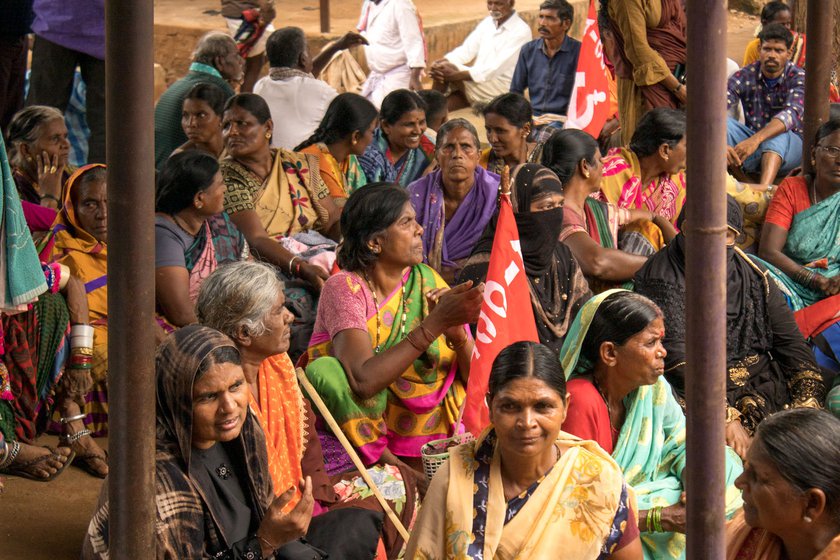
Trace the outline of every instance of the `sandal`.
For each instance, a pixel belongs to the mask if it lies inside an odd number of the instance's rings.
[[[20,449],[20,443],[17,441],[11,444],[12,448],[8,452],[9,458],[4,462],[8,465],[0,470],[4,474],[41,482],[48,482],[53,480],[60,475],[75,458],[75,452],[71,450],[70,454],[66,458],[65,463],[53,473],[46,477],[42,477],[32,473],[28,469],[52,458],[59,458],[63,456],[58,454],[54,448],[47,446],[42,446],[42,448],[49,450],[51,454],[43,455],[39,457],[22,463],[14,464],[14,461]]]
[[[75,459],[73,464],[95,477],[103,479],[107,476],[107,473],[103,473],[94,468],[93,461],[99,460],[103,462],[107,467],[108,459],[107,451],[101,450],[101,452],[95,451],[88,451],[82,448],[78,451],[74,451]],[[80,439],[84,437],[89,436],[92,432],[86,428],[74,434],[61,436],[60,440],[62,445],[72,448],[77,445]]]

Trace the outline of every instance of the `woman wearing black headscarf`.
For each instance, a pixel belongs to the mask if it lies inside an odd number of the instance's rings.
[[[558,238],[563,225],[563,187],[555,173],[542,165],[529,163],[517,166],[513,173],[510,197],[519,235],[539,339],[556,353],[560,350],[568,329],[578,310],[591,296],[589,286],[571,252]],[[471,280],[476,283],[485,281],[498,218],[498,211],[488,225],[461,273],[457,283]]]
[[[191,558],[215,558],[225,560],[271,558],[284,559],[319,560],[324,557],[321,551],[298,539],[306,534],[311,543],[314,525],[327,526],[329,512],[311,524],[313,503],[311,478],[301,482],[302,499],[292,508],[286,508],[296,489],[290,488],[275,498],[269,473],[264,434],[248,408],[249,390],[242,370],[240,354],[232,340],[220,332],[205,326],[191,325],[176,331],[161,344],[156,355],[156,454],[155,459],[156,553],[145,555],[162,559]],[[82,559],[108,559],[109,511],[106,484],[83,544]]]
[[[727,441],[741,457],[745,458],[751,435],[757,426],[767,415],[787,407],[822,407],[826,391],[820,371],[780,291],[768,277],[766,271],[735,246],[735,237],[741,233],[743,221],[740,205],[727,194],[727,334]],[[662,309],[665,319],[666,377],[684,407],[686,354],[685,303],[685,235],[681,231],[670,244],[649,259],[635,276],[635,290],[655,302]]]

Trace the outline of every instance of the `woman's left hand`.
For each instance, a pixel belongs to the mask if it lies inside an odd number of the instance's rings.
[[[321,267],[307,262],[302,262],[300,265],[298,276],[309,284],[319,293],[325,281],[329,278],[329,274]]]
[[[674,505],[663,508],[661,515],[661,524],[664,531],[669,532],[681,533],[685,534],[686,530],[686,515],[685,492],[683,492],[680,499],[680,502]]]

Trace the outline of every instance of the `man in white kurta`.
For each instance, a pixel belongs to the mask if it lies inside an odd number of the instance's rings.
[[[508,92],[521,47],[533,38],[529,25],[514,11],[514,0],[487,0],[489,15],[479,23],[461,45],[433,64],[431,68],[431,75],[434,81],[434,88],[448,94],[450,111],[479,104],[485,104],[497,96]]]
[[[367,98],[378,108],[386,95],[392,91],[403,88],[418,90],[422,88],[420,81],[422,72],[425,67],[425,44],[419,16],[415,7],[411,0],[365,0],[363,6],[358,28],[369,44],[365,48],[365,54],[370,73],[363,86],[362,95]]]

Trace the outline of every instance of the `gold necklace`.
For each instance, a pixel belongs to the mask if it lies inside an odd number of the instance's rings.
[[[375,342],[374,353],[377,354],[381,351],[380,336],[381,323],[379,303],[374,287],[366,272],[363,272],[364,278],[372,295],[372,298],[374,302],[376,318],[376,338]],[[400,323],[400,340],[405,339],[405,334],[407,319],[406,289],[404,280],[401,287],[402,304],[402,313]]]

